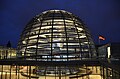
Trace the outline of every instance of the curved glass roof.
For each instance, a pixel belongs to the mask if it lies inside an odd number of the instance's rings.
[[[18,57],[23,57],[26,59],[30,60],[47,61],[66,61],[79,60],[90,59],[95,57],[96,56],[96,52],[94,44],[90,33],[88,29],[84,24],[83,21],[76,16],[69,12],[62,10],[48,10],[50,11],[46,11],[40,14],[35,16],[26,26],[23,31],[20,37],[20,39],[18,45]]]

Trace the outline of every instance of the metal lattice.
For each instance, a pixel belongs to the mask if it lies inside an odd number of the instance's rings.
[[[47,61],[68,61],[75,60],[90,59],[95,57],[96,55],[95,47],[89,31],[88,30],[88,29],[80,19],[71,13],[66,11],[60,10],[48,10],[50,11],[46,11],[41,14],[34,17],[27,25],[24,29],[21,35],[18,45],[18,57],[26,57],[24,58],[30,60]]]

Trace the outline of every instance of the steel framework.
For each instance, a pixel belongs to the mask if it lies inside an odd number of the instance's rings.
[[[43,13],[36,16],[30,21],[24,29],[21,35],[20,40],[18,44],[18,57],[23,57],[25,56],[26,59],[42,61],[65,61],[78,60],[95,58],[96,56],[96,52],[94,44],[89,31],[88,30],[88,29],[82,21],[81,19],[69,12],[62,10],[51,10],[43,12]],[[26,58],[26,55],[27,56],[29,57]],[[29,58],[30,57],[32,58]]]

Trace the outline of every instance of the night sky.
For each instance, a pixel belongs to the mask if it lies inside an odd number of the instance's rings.
[[[91,33],[96,44],[98,44],[98,36],[99,34],[104,36],[106,39],[106,40],[101,42],[101,43],[120,42],[120,0],[0,0],[0,45],[6,45],[9,40],[11,41],[13,47],[17,47],[17,44],[21,33],[26,25],[35,15],[39,14],[44,11],[52,9],[60,9],[68,11],[76,15],[83,20],[86,25],[89,29]]]

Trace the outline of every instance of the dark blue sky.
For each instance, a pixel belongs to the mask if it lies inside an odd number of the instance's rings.
[[[0,0],[0,45],[4,45],[10,40],[12,44],[13,47],[16,47],[21,33],[26,24],[37,14],[39,14],[44,11],[52,9],[60,9],[65,10],[71,12],[76,15],[80,17],[84,22],[87,26],[91,32],[93,36],[93,38],[96,44],[98,43],[98,36],[99,34],[104,36],[106,39],[103,43],[116,42],[120,42],[120,0]]]

